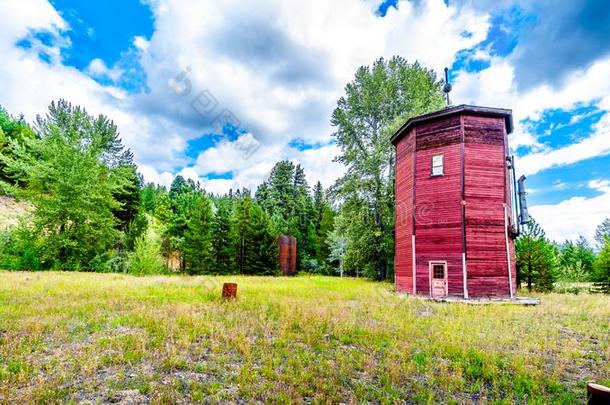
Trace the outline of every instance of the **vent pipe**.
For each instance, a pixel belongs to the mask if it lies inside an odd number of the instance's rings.
[[[522,226],[530,222],[530,218],[527,207],[526,197],[527,193],[525,189],[525,183],[526,177],[522,175],[519,179],[518,182],[519,209],[520,214],[519,215],[519,221]]]
[[[519,221],[519,199],[517,189],[517,180],[515,171],[514,156],[506,156],[507,166],[509,171],[509,175],[512,186],[511,185],[512,192],[510,197],[511,199],[511,223],[514,229],[511,233],[513,239],[518,237],[521,233]]]

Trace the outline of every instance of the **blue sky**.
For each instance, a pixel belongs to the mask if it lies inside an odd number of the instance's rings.
[[[316,0],[303,4],[256,2],[122,1],[26,0],[2,5],[0,51],[14,62],[0,68],[0,104],[31,119],[53,99],[61,96],[115,119],[126,143],[134,150],[141,171],[148,180],[168,184],[177,173],[200,180],[209,189],[219,193],[236,186],[253,187],[264,179],[275,160],[290,159],[303,163],[311,182],[320,180],[328,187],[345,169],[332,160],[339,150],[332,142],[329,120],[335,102],[358,66],[371,63],[376,57],[399,54],[422,63],[440,73],[445,66],[450,66],[454,102],[513,108],[516,126],[511,139],[512,152],[517,156],[517,169],[528,176],[529,199],[533,213],[555,240],[584,234],[589,238],[599,216],[610,216],[610,113],[610,13],[602,0],[560,3],[550,0],[480,1],[475,5],[467,1],[363,1],[341,0],[332,3]]]

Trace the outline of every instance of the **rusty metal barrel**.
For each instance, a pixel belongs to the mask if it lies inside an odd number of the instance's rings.
[[[222,297],[225,299],[235,299],[237,295],[237,284],[235,283],[225,283],[223,284]]]
[[[284,276],[292,276],[296,275],[297,271],[297,241],[295,237],[286,235],[282,235],[278,237],[277,242],[279,249],[279,253],[278,257],[280,270]]]
[[[590,383],[587,386],[587,405],[595,405],[610,404],[610,388],[598,384]]]

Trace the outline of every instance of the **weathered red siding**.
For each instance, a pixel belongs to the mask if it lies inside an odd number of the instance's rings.
[[[410,292],[425,295],[431,295],[429,268],[429,261],[447,261],[448,295],[461,296],[467,291],[469,296],[508,296],[515,291],[516,284],[513,240],[507,237],[507,226],[511,220],[510,180],[506,162],[508,153],[507,138],[507,110],[478,115],[475,107],[463,106],[459,113],[442,115],[421,119],[411,126],[405,135],[396,142],[396,189],[395,284],[398,291]],[[444,176],[431,176],[432,155],[444,154]],[[415,240],[416,273],[415,287],[413,281],[413,235]],[[465,272],[467,276],[466,289],[463,282]]]
[[[500,118],[463,116],[465,141],[465,161],[466,173],[465,177],[467,269],[469,293],[474,296],[510,295],[508,276],[508,265],[505,226],[505,210],[506,198],[506,180],[507,170],[504,140],[504,120]]]
[[[413,218],[413,187],[414,155],[415,149],[414,138],[414,134],[410,132],[396,147],[396,179],[395,196],[396,200],[395,221],[395,286],[398,291],[407,291],[413,293],[413,271],[412,264],[413,256],[412,252]]]
[[[416,241],[417,285],[426,288],[418,288],[418,294],[430,295],[429,261],[447,260],[448,283],[449,295],[460,294],[463,288],[461,267],[462,257],[461,206],[460,202],[461,176],[460,143],[436,147],[418,151],[416,157],[416,224],[415,229]],[[431,166],[432,156],[438,154],[444,154],[444,176],[431,177]],[[415,129],[419,136],[419,128]]]

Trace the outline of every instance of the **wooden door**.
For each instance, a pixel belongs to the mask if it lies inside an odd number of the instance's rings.
[[[431,291],[432,297],[442,297],[447,296],[448,287],[447,278],[447,266],[446,262],[430,262]]]

